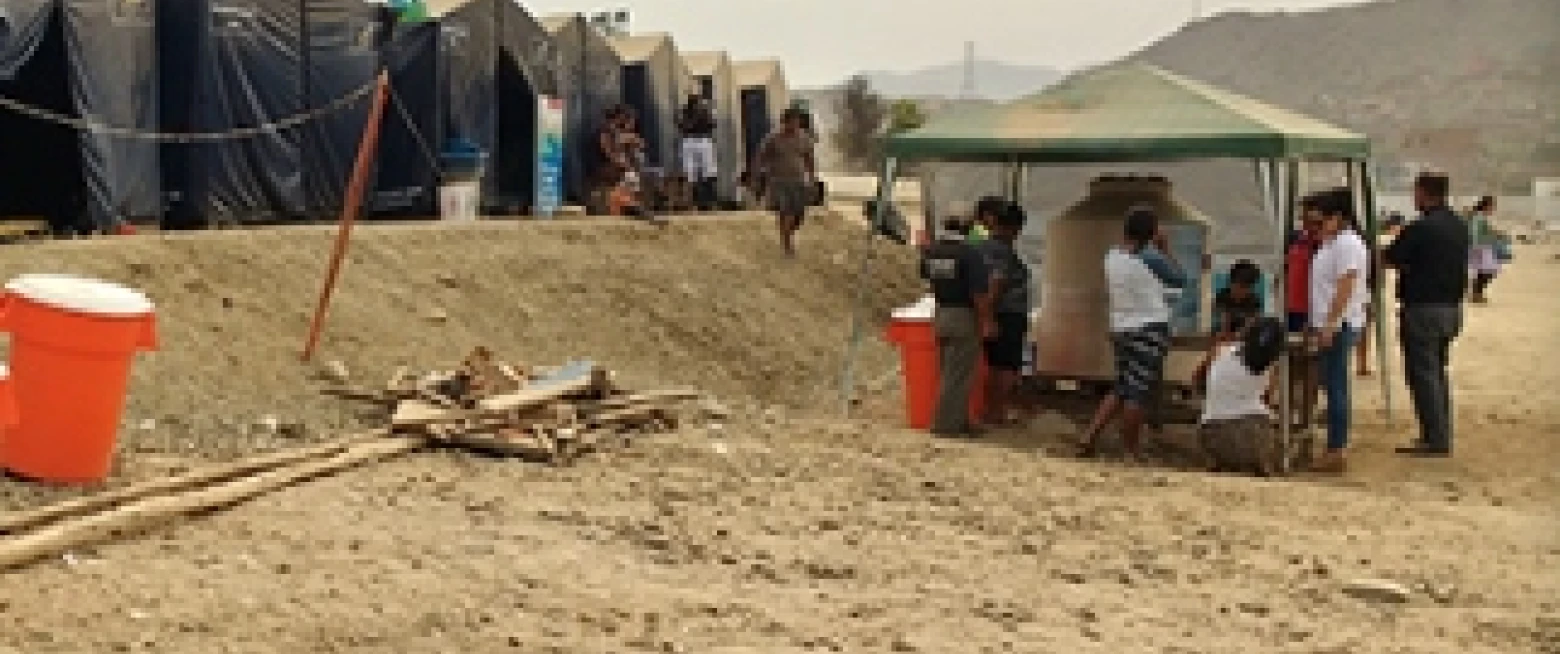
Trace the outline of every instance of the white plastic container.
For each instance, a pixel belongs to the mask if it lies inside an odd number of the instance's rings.
[[[5,284],[5,291],[32,301],[74,313],[117,317],[136,316],[152,313],[155,309],[151,300],[139,291],[114,283],[66,274],[26,274],[17,277]]]
[[[935,300],[931,295],[927,295],[914,304],[896,309],[892,312],[891,317],[894,321],[917,322],[929,322],[933,320],[936,307]]]
[[[441,220],[462,221],[477,220],[480,197],[480,181],[453,181],[442,184],[438,191]]]

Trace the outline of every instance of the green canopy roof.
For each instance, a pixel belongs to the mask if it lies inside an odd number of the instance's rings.
[[[936,117],[922,127],[888,138],[887,155],[898,158],[998,162],[1114,162],[1219,158],[1279,159],[1292,158],[1364,159],[1369,153],[1368,139],[1362,135],[1147,65],[1120,64],[1077,75],[1033,96],[1008,103],[969,108]]]

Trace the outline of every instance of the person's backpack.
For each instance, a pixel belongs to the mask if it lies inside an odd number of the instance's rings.
[[[1493,247],[1495,256],[1498,262],[1503,264],[1509,263],[1513,260],[1514,254],[1510,237],[1506,235],[1502,234],[1496,236]]]

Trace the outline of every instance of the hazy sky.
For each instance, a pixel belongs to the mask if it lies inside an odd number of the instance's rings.
[[[523,3],[535,13],[586,12],[623,8],[633,12],[632,31],[671,31],[682,50],[725,49],[738,58],[774,56],[784,60],[790,84],[800,87],[832,84],[860,70],[906,70],[961,59],[965,41],[975,41],[978,58],[1069,68],[1116,58],[1175,30],[1201,8],[1205,15],[1231,9],[1300,10],[1362,2],[1356,0],[975,0],[598,0],[527,0]]]

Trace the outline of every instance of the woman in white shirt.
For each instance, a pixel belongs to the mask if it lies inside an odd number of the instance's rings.
[[[1310,327],[1319,357],[1321,379],[1326,398],[1327,424],[1326,452],[1313,468],[1316,472],[1341,473],[1345,471],[1345,452],[1349,444],[1352,403],[1350,389],[1349,355],[1366,322],[1366,307],[1369,301],[1367,282],[1371,261],[1368,247],[1354,228],[1355,213],[1352,192],[1341,188],[1315,195],[1313,205],[1320,220],[1318,234],[1322,244],[1313,257],[1310,272]]]
[[[1284,348],[1287,326],[1277,318],[1263,317],[1250,323],[1235,337],[1215,344],[1199,371],[1205,397],[1199,430],[1200,445],[1214,472],[1251,472],[1260,476],[1271,476],[1283,473],[1286,452],[1268,402],[1274,381],[1273,366]]]

